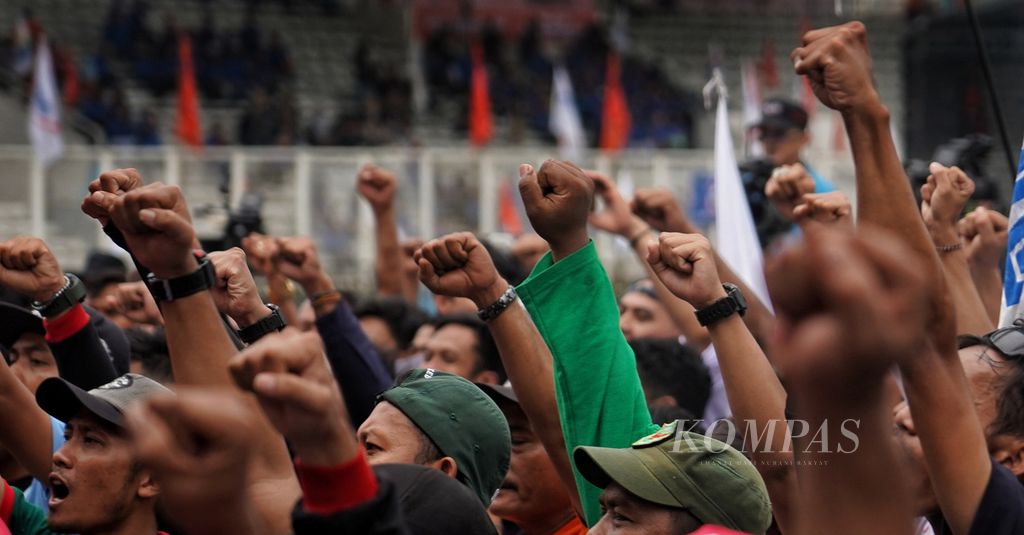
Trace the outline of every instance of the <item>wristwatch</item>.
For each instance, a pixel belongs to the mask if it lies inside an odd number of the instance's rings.
[[[73,307],[77,304],[83,301],[86,296],[86,288],[80,279],[72,274],[65,274],[65,285],[51,298],[46,302],[34,301],[31,304],[32,308],[38,312],[44,317],[51,318],[57,316]]]
[[[205,254],[196,256],[199,263],[199,268],[191,274],[171,279],[160,279],[151,273],[147,275],[145,283],[157,302],[170,301],[183,298],[211,288],[215,286],[216,276],[212,263]]]
[[[696,311],[696,315],[700,325],[705,327],[717,322],[730,316],[735,313],[739,313],[740,317],[744,315],[747,308],[747,303],[739,288],[735,285],[730,283],[724,283],[723,287],[727,293],[726,297],[721,298],[708,306]]]
[[[283,330],[287,324],[280,311],[278,306],[268,302],[266,305],[272,312],[255,323],[237,331],[238,336],[245,344],[252,344],[269,333]]]

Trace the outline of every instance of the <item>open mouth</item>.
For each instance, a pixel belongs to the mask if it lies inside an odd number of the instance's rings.
[[[51,506],[67,498],[70,492],[70,488],[64,480],[55,474],[51,474],[49,478],[49,484],[51,491],[51,495],[50,504]]]

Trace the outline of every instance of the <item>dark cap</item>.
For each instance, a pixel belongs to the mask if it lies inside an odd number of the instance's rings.
[[[4,302],[0,302],[0,344],[9,348],[24,334],[29,333],[44,335],[45,329],[42,317],[32,310]]]
[[[473,383],[461,377],[431,369],[414,369],[398,381],[398,385],[381,394],[379,399],[387,401],[400,410],[433,441],[443,455],[451,457],[457,462],[457,478],[473,490],[486,507],[506,475],[509,466],[511,450],[511,438],[506,418],[493,400]]]
[[[485,508],[474,493],[467,487],[438,470],[426,466],[401,464],[374,465],[373,470],[384,485],[392,484],[401,508],[403,523],[410,533],[421,535],[489,535],[495,533],[494,527],[489,518]]]
[[[124,374],[129,372],[131,356],[131,346],[127,336],[123,330],[96,310],[88,306],[82,305],[90,317],[90,321],[93,326],[113,365],[116,374]]]
[[[663,426],[658,432],[640,439],[629,448],[576,447],[573,455],[577,469],[586,480],[602,489],[613,481],[640,498],[663,506],[685,509],[706,524],[714,524],[750,533],[764,533],[772,521],[771,505],[764,482],[752,463],[737,450],[709,437],[676,429],[677,422]]]
[[[134,403],[157,394],[172,392],[159,383],[141,375],[129,373],[99,387],[86,391],[58,377],[48,378],[39,385],[36,395],[37,404],[46,412],[55,418],[66,423],[84,408],[104,420],[119,427],[123,426],[123,411]]]
[[[761,107],[762,118],[756,127],[767,130],[788,130],[792,129],[805,130],[808,122],[808,115],[802,106],[788,100],[775,98],[766,100]]]
[[[502,401],[507,401],[519,405],[519,401],[513,389],[509,386],[486,383],[473,383],[487,394],[494,401],[500,405]]]

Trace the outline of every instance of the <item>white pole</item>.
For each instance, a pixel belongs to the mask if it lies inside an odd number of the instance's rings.
[[[433,166],[433,149],[422,149],[419,155],[418,162],[419,188],[419,215],[420,237],[426,241],[435,237],[435,196]]]
[[[45,167],[38,157],[33,156],[29,176],[29,197],[31,232],[32,235],[43,240],[46,240],[45,231],[46,214],[45,211],[45,184],[46,178]]]
[[[478,152],[479,176],[479,195],[478,227],[480,234],[484,236],[494,233],[496,229],[497,189],[497,181],[495,175],[493,158],[489,152],[483,150]]]
[[[294,172],[296,179],[295,214],[295,231],[298,236],[310,236],[312,232],[311,212],[312,208],[311,179],[311,164],[309,151],[300,148],[296,155]]]

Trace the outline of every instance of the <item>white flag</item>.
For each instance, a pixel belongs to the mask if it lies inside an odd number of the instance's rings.
[[[577,108],[571,81],[567,72],[563,66],[559,65],[554,70],[550,105],[549,128],[553,135],[557,138],[562,159],[578,162],[586,142],[585,135]]]
[[[46,166],[59,158],[63,151],[63,142],[60,123],[60,103],[51,55],[44,36],[40,37],[35,59],[32,93],[30,103],[28,129],[30,138],[36,157]]]
[[[747,157],[756,158],[764,156],[765,152],[762,142],[753,134],[752,127],[760,123],[762,115],[761,111],[762,99],[756,65],[751,61],[745,61],[741,68],[743,104],[744,137],[746,141],[746,147]]]
[[[716,223],[715,246],[720,256],[753,291],[762,302],[771,310],[767,287],[764,276],[762,250],[750,210],[745,190],[741,180],[728,121],[726,99],[720,90],[718,98],[715,129],[714,160],[715,203]]]

